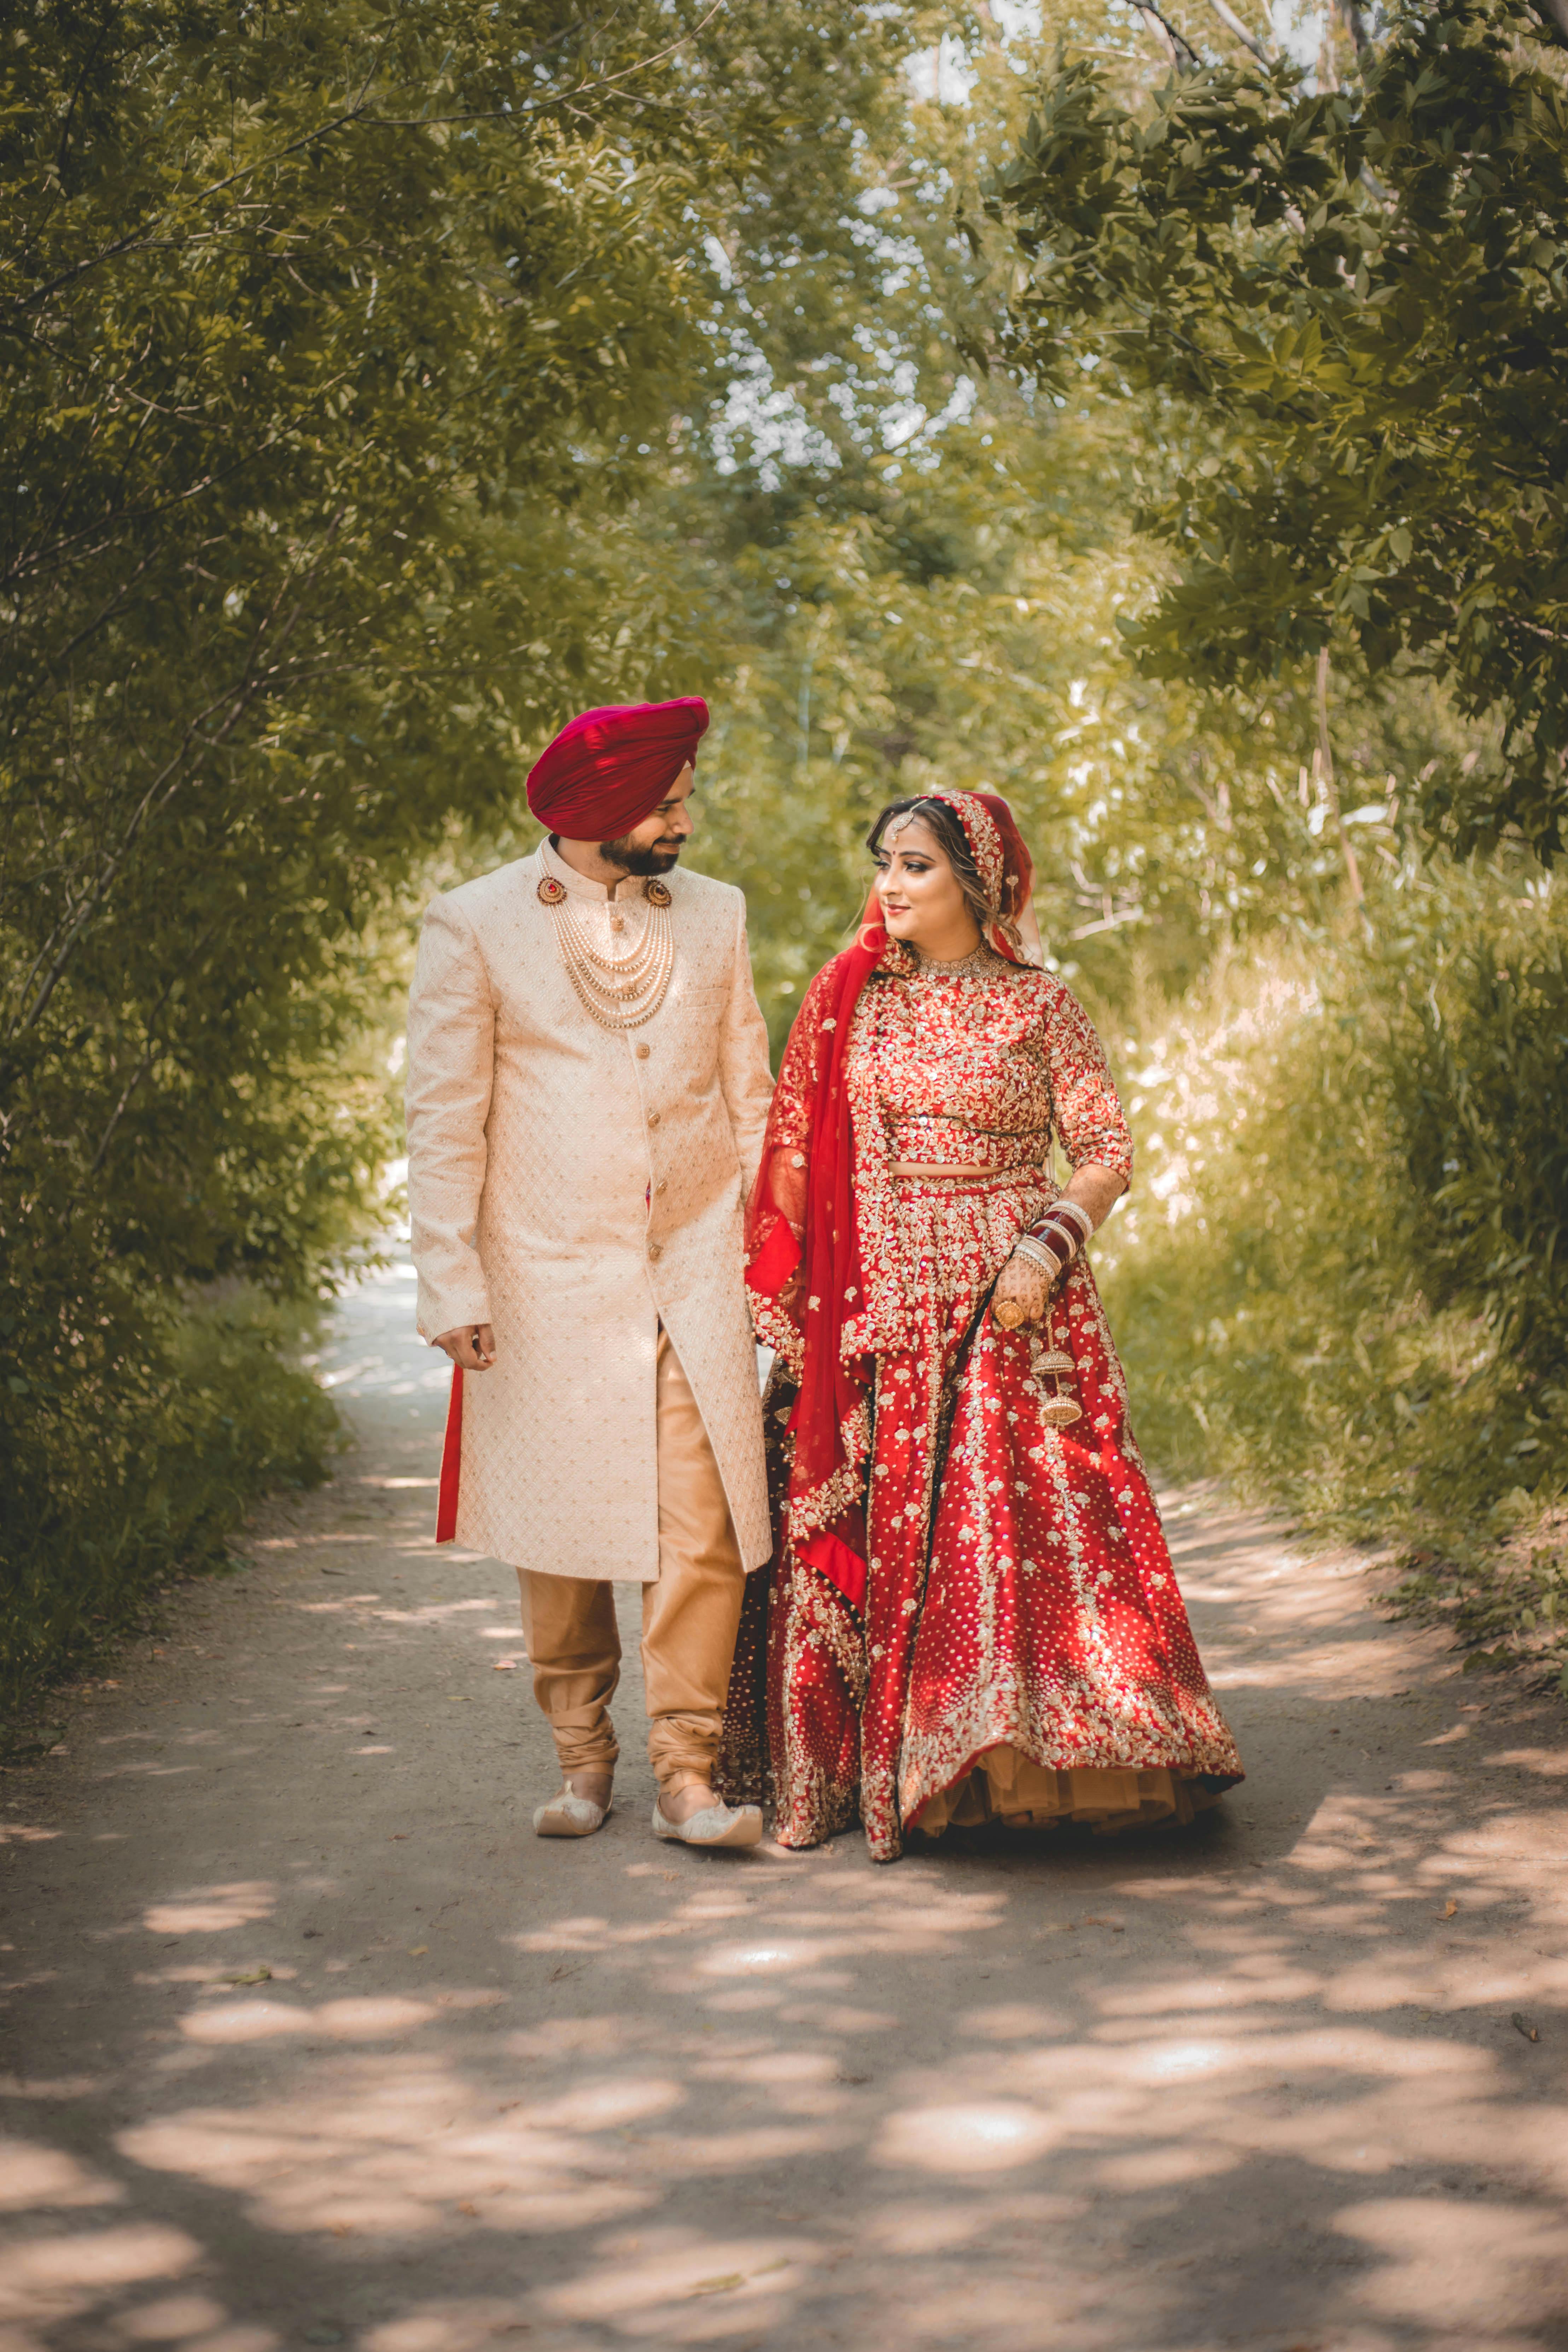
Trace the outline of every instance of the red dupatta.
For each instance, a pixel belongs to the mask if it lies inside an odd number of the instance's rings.
[[[846,1353],[844,1322],[864,1303],[855,1190],[855,1148],[846,1064],[854,1012],[868,978],[878,970],[908,970],[904,955],[882,926],[873,892],[855,943],[816,974],[790,1034],[748,1210],[746,1278],[758,1332],[780,1349],[800,1378],[790,1425],[795,1440],[784,1539],[859,1612],[868,1585],[864,1486],[869,1432],[873,1359]],[[984,927],[985,942],[1010,961],[1026,961],[1011,934],[1028,915],[1033,866],[1006,802],[998,796],[939,789],[923,797],[942,801],[960,818],[994,919]]]

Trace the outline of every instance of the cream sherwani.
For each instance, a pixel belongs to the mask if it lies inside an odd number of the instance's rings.
[[[661,1325],[692,1391],[721,1476],[743,1566],[757,1567],[771,1550],[755,1352],[742,1285],[742,1201],[758,1162],[772,1086],[764,1026],[752,988],[741,892],[696,873],[669,873],[674,969],[661,1009],[640,1028],[619,1034],[598,1025],[574,994],[538,885],[549,874],[610,949],[611,896],[542,845],[534,854],[436,899],[426,915],[409,1012],[407,1102],[410,1202],[420,1330],[426,1339],[483,1321],[494,1326],[497,1362],[465,1382],[458,1542],[536,1575],[654,1583],[659,1576],[659,1504],[656,1420]],[[644,920],[640,884],[620,885],[616,909]]]

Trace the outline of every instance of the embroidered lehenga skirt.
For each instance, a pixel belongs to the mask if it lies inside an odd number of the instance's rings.
[[[860,1819],[875,1858],[895,1859],[908,1830],[930,1834],[1000,1817],[1016,1825],[1080,1821],[1101,1830],[1185,1818],[1242,1776],[1237,1748],[1206,1685],[1144,1471],[1128,1428],[1122,1379],[1088,1265],[1074,1266],[1041,1325],[1007,1332],[977,1307],[1017,1237],[1056,1194],[1033,1170],[952,1179],[896,1178],[902,1254],[910,1286],[906,1347],[877,1357],[867,1504],[869,1577],[864,1615],[783,1545],[771,1568],[753,1576],[731,1686],[722,1775],[731,1794],[771,1798],[782,1843],[810,1846]],[[791,1386],[776,1373],[766,1412],[778,1502],[786,1480]],[[1056,1427],[1042,1408],[1059,1393],[1082,1409],[1071,1427]],[[1070,1378],[1041,1370],[1051,1350],[1071,1356]]]

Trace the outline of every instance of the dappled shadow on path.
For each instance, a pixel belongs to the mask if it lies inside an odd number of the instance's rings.
[[[450,1737],[426,1780],[376,1780],[464,1716],[421,1696],[405,1722],[393,1704],[412,1645],[432,1642],[495,1691],[492,1604],[379,1581],[331,1599],[328,1622],[356,1646],[349,1668],[312,1658],[314,1717],[284,1677],[272,1713],[310,1739],[266,1748],[260,1699],[159,1760],[250,1775],[253,1834],[217,1860],[193,1811],[189,1851],[115,1881],[100,1849],[103,1903],[72,1948],[15,1954],[7,2143],[0,2160],[0,2323],[9,2352],[252,2352],[350,2342],[372,2352],[465,2352],[493,2344],[591,2352],[641,2346],[973,2347],[973,2352],[1547,2352],[1568,2346],[1568,1761],[1560,1714],[1454,1678],[1450,1663],[1363,1611],[1346,1566],[1297,1563],[1239,1517],[1184,1538],[1172,1515],[1183,1579],[1252,1777],[1187,1834],[955,1836],[879,1871],[853,1836],[813,1855],[700,1856],[652,1844],[628,1766],[623,1810],[584,1847],[500,1832],[489,1789],[467,1786]],[[39,1910],[65,1847],[92,1848],[100,1824],[35,1822],[9,1817]],[[105,1722],[98,1788],[183,1806],[190,1781],[127,1779],[123,1727]],[[310,1823],[310,1845],[277,1852],[266,1827],[278,1806]],[[372,1644],[389,1677],[374,1702],[354,1680]],[[301,1622],[320,1587],[281,1582],[279,1604]]]
[[[164,2085],[142,2119],[120,2121],[111,2081],[16,2083],[11,2115],[32,2127],[7,2150],[0,2190],[29,2227],[0,2259],[0,2300],[23,2346],[179,2344],[204,2352],[358,2338],[379,2352],[450,2352],[524,2329],[534,2343],[960,2343],[978,2347],[1249,2344],[1544,2346],[1568,2340],[1568,2107],[1563,2098],[1568,1975],[1560,1920],[1530,1899],[1560,1814],[1500,1800],[1466,1824],[1445,1823],[1437,1787],[1322,1794],[1295,1836],[1258,1853],[1237,1822],[1137,1850],[990,1837],[878,1873],[849,1845],[815,1857],[646,1860],[624,1824],[614,1906],[575,1908],[572,1849],[531,1854],[532,1894],[497,1937],[503,1981],[436,1985],[407,1958],[401,1990],[306,2000],[291,1985],[189,1987],[154,2065]],[[206,1938],[262,1915],[261,1890],[227,1883],[148,1906],[146,1934]]]

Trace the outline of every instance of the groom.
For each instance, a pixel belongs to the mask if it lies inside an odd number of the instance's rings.
[[[741,1269],[742,1200],[756,1167],[773,1085],[738,889],[678,867],[692,827],[693,764],[709,714],[701,699],[588,710],[561,730],[528,775],[528,804],[550,835],[533,854],[436,899],[426,916],[411,999],[407,1046],[408,1181],[420,1331],[455,1363],[437,1536],[516,1565],[535,1693],[554,1736],[563,1787],[533,1815],[540,1835],[584,1836],[604,1822],[618,1751],[607,1706],[620,1675],[616,1586],[639,1586],[657,1836],[704,1846],[755,1844],[761,1814],[721,1804],[711,1784],[746,1573],[771,1552],[756,1360]]]

